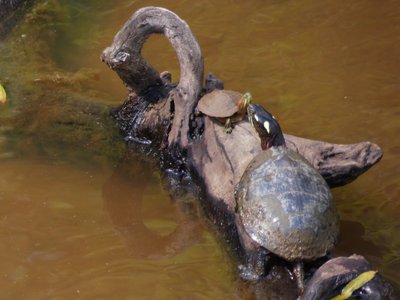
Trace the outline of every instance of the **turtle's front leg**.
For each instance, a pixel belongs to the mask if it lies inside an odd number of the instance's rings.
[[[249,254],[245,265],[239,265],[239,267],[240,277],[245,280],[250,280],[254,281],[258,280],[262,277],[265,276],[265,267],[268,260],[268,251],[261,247],[254,253]]]
[[[232,126],[231,119],[229,118],[227,118],[225,122],[224,128],[226,133],[228,134],[232,133],[233,128]]]

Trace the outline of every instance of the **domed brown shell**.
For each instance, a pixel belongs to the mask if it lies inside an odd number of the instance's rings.
[[[249,164],[238,185],[236,192],[236,197],[239,213],[245,230],[253,240],[265,248],[289,261],[300,259],[305,260],[313,260],[326,255],[336,242],[339,230],[339,218],[328,185],[319,173],[299,154],[283,146],[271,148],[255,157]]]
[[[237,103],[241,99],[243,95],[239,92],[227,90],[215,90],[210,93],[205,95],[200,99],[197,107],[200,112],[211,117],[220,118],[226,118],[231,116],[238,112],[238,108]]]

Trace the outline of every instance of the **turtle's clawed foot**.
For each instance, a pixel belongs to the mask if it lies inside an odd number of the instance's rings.
[[[233,130],[234,129],[230,126],[231,127],[225,127],[225,133],[227,134],[231,134]]]
[[[250,264],[246,265],[239,265],[239,268],[238,266],[240,277],[244,280],[255,281],[259,280],[262,276],[264,274],[260,274],[258,271],[257,273],[256,269]]]
[[[239,267],[240,277],[245,280],[251,280],[255,281],[260,279],[261,277],[265,276],[265,267],[267,263],[268,259],[267,253],[269,252],[264,249],[265,248],[260,247],[257,252],[250,254],[247,260],[247,264],[245,265],[239,265]]]
[[[225,131],[227,134],[231,134],[233,129],[232,123],[229,117],[228,119],[226,119],[224,126]]]

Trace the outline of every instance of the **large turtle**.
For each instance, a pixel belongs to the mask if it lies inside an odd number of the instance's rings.
[[[336,242],[339,230],[339,218],[328,185],[320,174],[299,154],[287,148],[279,124],[272,115],[260,105],[250,104],[248,108],[248,118],[260,137],[263,151],[251,161],[241,178],[235,193],[238,211],[245,231],[251,238],[261,246],[258,252],[262,250],[266,253],[265,249],[295,264],[295,274],[300,290],[303,290],[303,260],[313,260],[325,256]],[[255,279],[263,275],[264,268],[257,270],[257,265],[244,267],[246,277]],[[258,253],[259,257],[257,262],[260,266],[260,259],[264,261],[267,257]]]
[[[251,94],[249,93],[242,94],[238,92],[227,90],[219,90],[217,89],[205,95],[200,99],[197,107],[199,111],[206,115],[214,118],[224,124],[225,129],[227,133],[231,133],[232,129],[232,124],[241,121],[244,117],[246,113],[247,108],[251,100]]]

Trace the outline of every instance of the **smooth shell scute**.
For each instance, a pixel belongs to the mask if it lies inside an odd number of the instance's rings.
[[[241,93],[235,91],[225,90],[214,90],[214,91],[204,96],[200,99],[197,107],[199,111],[206,115],[217,118],[225,118],[229,117],[233,115],[238,111],[237,102],[241,99],[242,95]]]
[[[339,218],[328,185],[319,173],[299,154],[285,147],[273,147],[264,151],[252,160],[243,175],[238,185],[236,192],[239,213],[244,227],[246,231],[252,239],[270,251],[290,261],[298,259],[311,260],[324,256],[335,244],[339,230]]]

